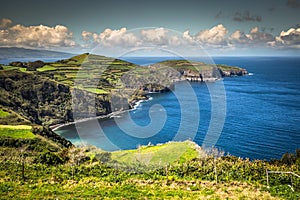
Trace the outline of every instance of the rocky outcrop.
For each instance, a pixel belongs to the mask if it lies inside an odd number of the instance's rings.
[[[10,62],[9,65],[12,66],[18,67],[27,68],[28,71],[34,71],[38,68],[40,68],[44,66],[46,64],[43,61],[39,60],[32,62],[20,62],[18,61],[14,62]]]
[[[83,109],[82,117],[87,116],[90,112],[95,113],[98,115],[107,114],[111,112],[109,100],[107,96],[101,95],[96,95],[92,93],[78,89],[71,89],[69,86],[58,83],[48,78],[31,73],[24,73],[17,70],[2,71],[0,73],[0,104],[20,114],[35,124],[42,125],[47,125],[70,122],[74,120],[72,112],[72,103],[74,103]],[[76,95],[75,102],[72,102],[72,91],[74,95],[74,90]]]
[[[243,69],[235,69],[223,70],[219,68],[219,71],[223,78],[224,77],[239,76],[243,76],[248,74],[247,70]]]

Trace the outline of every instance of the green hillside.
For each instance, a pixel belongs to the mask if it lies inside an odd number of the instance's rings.
[[[93,146],[81,147],[74,147],[70,142],[51,131],[50,125],[65,123],[74,121],[72,95],[74,95],[79,110],[84,110],[76,117],[83,118],[92,113],[103,116],[114,111],[129,109],[132,103],[140,99],[146,98],[147,92],[152,91],[167,92],[173,84],[168,85],[171,81],[188,77],[199,76],[200,71],[205,78],[221,76],[244,75],[246,70],[236,67],[221,65],[214,66],[199,62],[176,60],[165,61],[146,67],[142,67],[122,60],[89,54],[81,54],[68,59],[52,62],[37,61],[25,63],[16,61],[0,68],[0,189],[1,199],[300,199],[300,179],[290,174],[269,174],[269,188],[267,184],[266,170],[292,172],[300,175],[300,150],[293,154],[288,152],[279,160],[268,161],[243,159],[232,156],[225,156],[217,150],[207,151],[190,141],[178,142],[170,142],[165,144],[142,146],[134,150],[126,150],[111,152],[106,152]],[[117,107],[111,108],[111,97],[116,92],[118,100],[124,103]],[[165,82],[160,82],[163,75]],[[124,95],[128,92],[129,96]]]
[[[269,176],[269,187],[267,187],[266,176],[266,170],[285,171],[293,171],[299,174],[299,165],[300,157],[297,157],[297,162],[287,164],[284,159],[271,162],[256,160],[252,161],[231,156],[220,156],[216,157],[187,140],[186,142],[173,142],[156,146],[141,147],[136,150],[128,150],[109,153],[93,147],[76,148],[36,151],[25,146],[17,148],[7,147],[0,147],[0,193],[3,199],[15,198],[20,199],[103,199],[300,199],[300,180],[290,175],[282,174]],[[140,154],[146,155],[152,152],[152,160],[146,162]]]

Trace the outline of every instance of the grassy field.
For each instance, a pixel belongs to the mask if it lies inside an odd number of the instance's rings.
[[[219,157],[215,159],[209,154],[204,155],[201,149],[195,147],[194,143],[187,141],[185,142],[173,142],[155,146],[143,146],[136,150],[128,150],[109,153],[93,147],[62,149],[57,152],[51,152],[47,150],[35,152],[29,151],[25,152],[26,158],[20,156],[21,149],[0,147],[0,189],[1,199],[292,199],[300,199],[299,187],[300,181],[287,175],[274,176],[270,177],[270,187],[266,187],[266,169],[298,172],[297,165],[274,164],[263,161],[254,161],[233,157]],[[169,162],[166,166],[159,168],[149,168],[145,171],[126,170],[126,166],[132,169],[144,168],[147,163],[142,159],[136,162],[141,154],[151,154],[150,164],[156,164],[162,161]],[[22,163],[25,163],[24,172],[22,176]],[[293,181],[292,186],[287,186]],[[218,176],[218,182],[215,177]]]
[[[199,157],[199,153],[196,149],[196,144],[187,140],[186,142],[171,142],[167,145],[145,146],[141,146],[137,149],[133,150],[127,150],[117,151],[112,153],[112,159],[117,160],[124,163],[140,163],[153,165],[162,166],[178,161],[184,162]],[[167,154],[164,152],[168,152]]]
[[[152,66],[152,71],[145,67],[140,67],[132,63],[117,59],[97,55],[85,54],[81,54],[67,59],[55,62],[46,62],[44,66],[35,70],[39,72],[39,75],[52,79],[57,82],[71,87],[75,86],[87,91],[99,94],[109,94],[113,89],[123,87],[117,84],[122,76],[124,79],[124,73],[128,76],[125,81],[127,85],[135,86],[137,82],[157,82],[155,78],[159,78],[163,74],[164,68],[170,68],[169,71],[184,71],[191,72],[197,75],[200,73],[207,73],[206,76],[210,76],[213,66],[206,63],[183,60],[170,60],[157,63]],[[35,71],[28,71],[24,68],[9,66],[4,66],[4,70],[19,70],[28,73],[35,73]],[[92,80],[100,80],[98,85],[94,88],[86,87]],[[238,68],[223,65],[219,65],[223,70],[227,70],[238,69]],[[172,78],[178,78],[177,76]]]
[[[55,178],[48,181],[42,181],[38,183],[27,184],[23,185],[19,183],[15,184],[8,182],[0,183],[0,187],[4,189],[2,199],[13,199],[17,197],[20,199],[123,199],[176,199],[226,199],[261,199],[265,200],[278,199],[282,199],[277,197],[272,197],[267,191],[262,191],[256,187],[246,183],[236,182],[233,184],[217,184],[213,182],[205,181],[181,181],[173,182],[165,180],[166,181],[158,181],[138,179],[131,179],[120,182],[108,182],[96,177],[91,178],[83,178],[77,181],[71,180],[67,180],[60,183],[55,180]]]
[[[1,136],[4,137],[21,138],[31,138],[29,139],[35,138],[35,136],[31,131],[32,127],[28,125],[0,125],[0,138]]]
[[[26,72],[28,70],[26,68],[11,66],[3,66],[4,70],[19,70],[23,72]]]
[[[25,173],[23,178],[21,174],[21,159],[17,156],[20,151],[13,149],[0,148],[1,152],[0,159],[4,162],[0,162],[0,192],[2,199],[110,199],[292,199],[299,199],[300,195],[297,189],[293,192],[286,181],[291,177],[272,177],[270,188],[266,187],[265,178],[265,168],[276,170],[287,170],[287,166],[278,166],[269,164],[262,161],[252,161],[233,158],[218,158],[216,161],[216,169],[218,173],[218,181],[214,181],[214,159],[210,157],[196,158],[189,160],[190,156],[197,156],[188,154],[187,162],[179,162],[171,163],[163,168],[159,168],[137,173],[124,170],[118,166],[118,158],[113,155],[108,164],[94,160],[94,163],[82,157],[85,161],[74,160],[72,155],[78,158],[85,152],[91,155],[89,150],[62,150],[62,152],[52,153],[47,151],[36,154],[29,154],[25,161]],[[161,145],[157,148],[151,147],[142,147],[144,153],[151,152],[158,156],[158,151],[163,151],[161,155],[164,158],[174,152],[174,143]],[[54,164],[53,160],[69,157],[64,164]],[[190,148],[190,142],[184,142],[184,144],[176,143],[179,148],[186,147]],[[135,151],[125,151],[125,153],[131,154]],[[296,188],[298,183],[295,181],[293,187]],[[289,166],[291,169],[295,170],[294,166]],[[166,149],[169,145],[171,149]],[[131,160],[128,160],[128,166]],[[112,161],[113,165],[109,164]]]
[[[0,109],[0,118],[4,118],[8,116],[9,116],[9,112],[3,111],[5,110]]]
[[[58,69],[50,65],[45,65],[41,68],[38,68],[37,71],[42,72],[50,71],[54,71]]]
[[[82,89],[93,93],[100,94],[108,94],[110,93],[105,90],[96,88],[80,88]]]

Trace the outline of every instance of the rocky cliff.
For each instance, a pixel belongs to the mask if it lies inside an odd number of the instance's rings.
[[[70,122],[74,120],[72,113],[72,92],[76,91],[76,104],[85,108],[86,113],[81,113],[86,115],[91,111],[95,111],[97,115],[111,113],[109,101],[105,99],[103,95],[96,95],[90,92],[78,89],[71,89],[70,86],[58,83],[48,78],[32,73],[25,73],[18,70],[2,70],[0,73],[0,96],[1,94],[0,103],[1,105],[9,108],[14,111],[19,113],[23,116],[31,121],[32,123],[40,125],[47,125]],[[94,104],[89,103],[94,101]]]
[[[243,69],[224,65],[214,66],[199,62],[195,62],[182,60],[166,61],[145,67],[141,67],[132,63],[108,57],[86,54],[82,54],[69,59],[45,63],[41,61],[26,63],[15,62],[10,66],[3,66],[0,70],[0,107],[10,110],[18,114],[25,122],[37,127],[33,130],[38,134],[51,137],[55,141],[59,141],[66,146],[71,145],[65,141],[54,133],[48,128],[51,125],[73,122],[75,120],[108,114],[115,111],[126,110],[133,106],[136,101],[146,98],[147,93],[152,92],[169,92],[173,87],[175,81],[186,79],[190,77],[218,78],[227,76],[244,75],[248,72]]]

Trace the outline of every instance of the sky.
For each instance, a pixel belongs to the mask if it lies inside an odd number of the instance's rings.
[[[48,49],[75,53],[92,52],[95,48],[102,54],[120,54],[133,49],[139,49],[153,45],[159,47],[179,52],[200,49],[212,55],[286,55],[297,56],[300,52],[300,0],[253,0],[249,1],[239,0],[186,0],[182,1],[140,0],[123,1],[119,0],[74,0],[70,1],[56,0],[49,1],[31,0],[22,1],[14,0],[0,0],[0,47],[21,47],[35,49]]]

